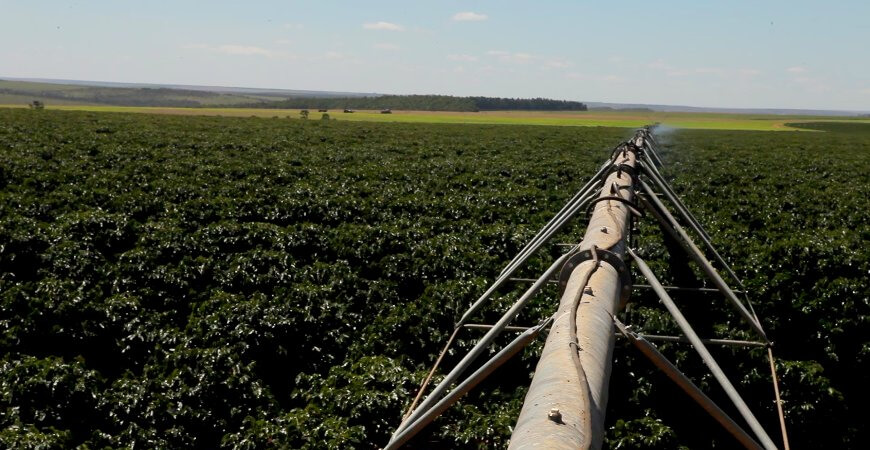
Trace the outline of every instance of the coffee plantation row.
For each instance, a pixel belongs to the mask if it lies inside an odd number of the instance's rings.
[[[614,128],[390,124],[15,110],[0,110],[0,448],[376,448],[385,444],[458,317],[502,267],[632,131]],[[860,448],[868,445],[860,407],[867,402],[870,230],[870,131],[811,123],[829,132],[736,132],[680,131],[660,136],[667,175],[745,283],[775,347],[792,442],[807,448]],[[731,448],[734,442],[628,345],[617,341],[605,444],[609,448]],[[540,341],[501,369],[414,441],[420,448],[496,448],[505,446],[536,362]],[[716,349],[716,355],[771,434],[778,429],[764,350]],[[717,295],[674,295],[703,336],[753,337]],[[636,246],[667,283],[702,283],[681,257],[669,257],[657,225],[640,222]],[[636,291],[624,319],[646,333],[674,334],[678,331],[649,293]],[[717,400],[724,398],[690,347],[673,343],[659,347]],[[548,288],[519,316],[519,325],[534,324],[554,311],[556,288]],[[525,285],[511,285],[477,321],[489,324]],[[552,244],[521,275],[534,277],[564,248]],[[468,329],[444,363],[450,368],[481,333]],[[558,240],[575,242],[584,230],[581,217]]]

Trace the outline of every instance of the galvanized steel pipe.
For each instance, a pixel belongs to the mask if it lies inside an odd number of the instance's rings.
[[[556,449],[601,448],[612,355],[615,339],[612,318],[622,301],[623,279],[617,269],[607,262],[587,260],[573,268],[523,406],[510,442],[510,449],[540,448]],[[615,200],[603,200],[596,203],[579,250],[604,249],[624,258],[631,213],[626,202]],[[634,197],[633,176],[627,171],[617,170],[608,175],[599,198],[619,196],[629,203]],[[614,154],[616,166],[635,168],[637,155],[633,150]],[[572,338],[570,315],[574,315],[578,332],[577,341]],[[638,134],[635,144],[643,144],[642,134]],[[579,306],[573,310],[576,297],[581,295]],[[579,358],[579,368],[574,364]]]

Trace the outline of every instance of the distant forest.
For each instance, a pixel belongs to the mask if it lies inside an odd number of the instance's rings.
[[[383,96],[347,98],[310,98],[297,97],[276,101],[246,105],[251,107],[285,109],[354,109],[373,110],[381,109],[440,111],[467,111],[472,112],[494,110],[569,111],[586,111],[588,106],[581,102],[538,98],[523,99],[519,98],[471,97],[462,97],[438,95],[385,95]]]
[[[88,104],[142,107],[240,107],[282,109],[339,109],[382,110],[465,111],[469,112],[503,110],[546,111],[587,111],[587,105],[581,102],[540,98],[463,97],[440,95],[404,95],[334,96],[297,96],[235,92],[224,92],[162,87],[111,87],[55,84],[37,82],[0,80],[0,101],[5,95],[7,103],[14,103],[26,98],[28,103],[35,100],[48,104]]]
[[[154,106],[177,107],[198,107],[203,105],[196,98],[205,98],[217,95],[209,92],[163,88],[106,88],[85,86],[68,89],[51,89],[41,90],[0,88],[0,94],[31,96],[49,100],[79,101],[86,103],[119,106]]]

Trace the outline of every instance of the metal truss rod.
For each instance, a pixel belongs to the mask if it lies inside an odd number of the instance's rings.
[[[456,328],[468,322],[474,314],[478,312],[486,302],[513,274],[541,245],[548,240],[569,220],[571,215],[582,209],[586,200],[581,198],[568,212],[568,216],[561,221],[556,228],[552,228],[540,238],[534,249],[530,249],[517,255],[512,263],[507,266],[496,280],[468,309],[456,324]]]
[[[500,276],[511,275],[535,253],[543,245],[564,227],[571,219],[575,215],[585,207],[592,198],[596,190],[590,189],[587,194],[576,202],[558,221],[547,227],[541,236],[532,241],[529,246],[517,254],[513,260],[504,268]]]
[[[457,336],[461,328],[457,327],[453,331],[429,372],[419,388],[415,397],[403,415],[402,419],[403,423],[413,411],[420,399],[444,357]]]
[[[777,376],[772,347],[768,346],[768,357],[770,365],[775,397],[780,424],[784,450],[790,450],[787,428],[779,388],[778,376]]]
[[[421,415],[412,423],[396,435],[383,450],[392,450],[400,447],[417,434],[464,395],[476,386],[498,368],[513,357],[537,336],[543,327],[550,323],[553,319],[548,319],[547,321],[533,328],[528,328],[454,389],[431,408]]]
[[[664,196],[676,206],[686,220],[689,225],[693,227],[699,235],[709,241],[712,240],[709,234],[673,189],[673,188],[664,178],[664,177],[655,165],[642,161],[639,163],[641,171],[648,175],[663,192],[661,193],[656,193],[656,196]]]
[[[767,347],[767,343],[752,341],[724,339],[700,339],[704,344],[734,346],[757,347]],[[685,343],[691,343],[688,338],[681,336],[672,336],[652,335],[640,334],[634,333],[638,336],[648,341],[676,342]],[[617,334],[617,336],[621,336],[621,334]]]
[[[646,128],[643,134],[644,141],[643,139],[644,148],[649,155],[652,162],[660,167],[664,166],[663,162],[658,154],[657,147],[651,133]]]
[[[661,285],[656,276],[642,259],[629,248],[628,253],[633,258],[642,274],[655,289],[657,294],[680,328],[692,344],[721,386],[752,430],[765,449],[770,450],[776,447],[745,402],[720,367],[679,309]]]
[[[476,344],[464,357],[433,390],[433,391],[400,425],[393,436],[396,436],[410,424],[416,420],[443,396],[445,392],[474,361],[478,358],[513,319],[518,315],[529,300],[540,291],[550,278],[560,269],[570,255],[570,252],[557,259],[541,276],[511,307],[501,318]]]
[[[591,191],[611,164],[611,161],[603,165],[577,193],[563,206],[561,210],[554,215],[518,253],[505,267],[501,272],[502,276],[519,258],[524,253],[531,248],[535,247],[535,250],[540,247],[539,241],[551,228],[564,221],[565,217],[570,218],[572,208],[582,201],[586,197],[588,197]]]
[[[769,339],[754,315],[750,313],[694,243],[685,231],[662,203],[655,196],[639,196],[641,204],[662,224],[663,228],[677,240],[688,254],[700,267],[707,276],[720,291],[733,305],[744,319],[759,336],[769,343]],[[641,180],[641,187],[644,192],[650,192],[649,187]]]
[[[466,324],[462,327],[469,329],[489,329],[493,328],[493,325],[481,324]],[[525,331],[531,328],[530,327],[512,326],[506,326],[503,331]]]
[[[515,278],[511,277],[513,278],[509,278],[509,281],[521,283],[532,283],[536,281],[535,279],[529,278]],[[554,284],[558,284],[558,280],[548,280],[549,283]]]
[[[646,338],[631,331],[614,316],[614,322],[621,334],[630,340],[657,368],[663,372],[688,395],[706,411],[742,444],[746,449],[762,449],[763,447],[757,442],[699,388],[650,343]]]
[[[730,266],[718,252],[712,243],[711,239],[704,229],[673,192],[669,185],[661,178],[655,178],[658,176],[654,175],[649,178],[665,192],[665,195],[671,203],[675,205],[679,214],[684,218],[686,222],[699,236],[704,245],[717,261],[729,274],[740,287],[745,290],[743,283]]]
[[[705,229],[691,212],[682,200],[676,193],[671,185],[667,183],[664,177],[655,164],[648,164],[642,159],[639,164],[642,170],[644,170],[649,173],[651,177],[654,177],[661,181],[664,186],[663,190],[667,191],[667,197],[673,197],[678,207],[685,211],[687,220],[694,224],[698,229],[699,234],[701,234],[709,240],[711,240],[710,236]]]
[[[686,287],[668,286],[664,286],[665,290],[669,291],[680,292],[688,292],[711,293],[719,293],[721,290],[714,288],[706,288]],[[645,289],[652,289],[652,286],[645,284],[633,284],[632,288]],[[734,290],[735,293],[743,294],[745,291]]]

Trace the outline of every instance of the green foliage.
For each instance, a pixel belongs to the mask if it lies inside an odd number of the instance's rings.
[[[672,429],[662,424],[661,420],[656,418],[651,410],[646,410],[643,417],[627,420],[618,418],[609,430],[608,442],[612,449],[631,449],[686,448],[680,445]]]
[[[386,442],[456,320],[508,260],[593,172],[614,144],[629,136],[623,129],[393,124],[188,117],[0,110],[0,417],[0,446],[14,448],[127,447],[168,448],[373,448]],[[868,267],[868,139],[860,133],[757,133],[681,131],[664,145],[669,177],[745,281],[776,345],[783,395],[794,441],[816,448],[865,448],[859,406],[867,400],[861,374],[867,373]],[[630,347],[619,345],[615,353],[606,445],[612,448],[732,447],[734,442],[709,420],[698,427],[699,410]],[[532,348],[501,369],[414,441],[421,447],[496,448],[505,446],[537,359]],[[724,350],[716,354],[769,430],[777,429],[766,366],[761,354]],[[729,308],[717,298],[676,297],[704,334],[751,338]],[[624,319],[647,332],[673,332],[674,327],[648,295],[637,293]],[[664,345],[660,348],[719,401],[717,388],[698,359],[686,346]],[[680,275],[666,271],[666,247],[653,224],[643,223],[639,249],[666,281]],[[527,307],[519,321],[528,325],[552,313],[556,291],[550,288]],[[452,366],[479,334],[464,331],[443,364]],[[549,264],[544,256],[532,260],[527,277]],[[559,239],[572,240],[583,231],[579,220]],[[503,308],[522,286],[495,301]],[[490,323],[498,311],[474,319]]]
[[[857,134],[865,136],[870,135],[870,123],[864,122],[855,122],[841,121],[839,122],[815,122],[787,123],[786,125],[791,127],[811,130],[841,133]]]

